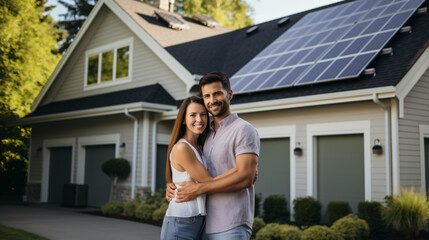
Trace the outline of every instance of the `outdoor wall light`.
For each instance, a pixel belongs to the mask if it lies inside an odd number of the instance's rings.
[[[296,147],[294,149],[294,155],[299,156],[301,156],[303,152],[302,150],[301,143],[302,142],[296,142]]]
[[[126,145],[124,141],[120,146],[120,148],[125,148]]]
[[[382,154],[383,150],[382,149],[381,143],[379,139],[375,139],[374,141],[374,145],[372,149],[373,153],[373,154],[377,154],[378,155]]]

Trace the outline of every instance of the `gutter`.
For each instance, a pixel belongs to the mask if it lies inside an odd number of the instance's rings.
[[[157,158],[157,130],[158,124],[160,121],[159,117],[158,119],[154,120],[153,124],[152,141],[152,171],[151,190],[153,194],[156,190],[156,185],[155,187],[156,180],[156,176]]]
[[[391,131],[391,126],[390,109],[383,103],[379,100],[378,95],[377,93],[373,93],[373,102],[381,107],[385,112],[385,137],[386,141],[385,145],[386,151],[385,149],[386,159],[386,195],[392,195],[392,182],[391,171],[392,161],[391,148],[392,144]]]
[[[127,108],[124,109],[124,114],[128,117],[134,120],[134,128],[133,147],[132,167],[132,174],[131,179],[132,177],[131,188],[131,199],[135,198],[136,178],[136,172],[137,152],[137,147],[138,123],[138,119],[129,113]]]

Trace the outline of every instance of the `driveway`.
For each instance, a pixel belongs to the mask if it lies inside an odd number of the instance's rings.
[[[27,206],[0,205],[0,224],[34,233],[52,240],[97,240],[95,239],[112,240],[124,239],[131,240],[158,240],[160,235],[161,229],[160,227],[130,221],[97,216],[79,212],[83,210],[79,209],[72,209],[49,205],[41,204],[35,204]]]

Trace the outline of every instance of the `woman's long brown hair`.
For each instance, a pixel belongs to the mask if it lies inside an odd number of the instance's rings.
[[[166,171],[165,175],[167,183],[172,183],[172,174],[170,162],[170,154],[174,145],[179,139],[183,137],[186,131],[186,125],[183,124],[186,114],[186,110],[190,103],[196,103],[200,104],[205,107],[203,99],[199,97],[195,96],[191,96],[183,100],[183,101],[177,115],[172,132],[168,148],[167,155],[166,167]],[[197,144],[202,149],[203,145],[208,133],[209,128],[209,124],[207,121],[206,127],[202,134],[199,136]]]

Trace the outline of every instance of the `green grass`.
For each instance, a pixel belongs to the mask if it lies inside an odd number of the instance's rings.
[[[21,230],[5,226],[0,224],[0,240],[50,240],[47,238],[45,238],[32,233],[31,233]]]

